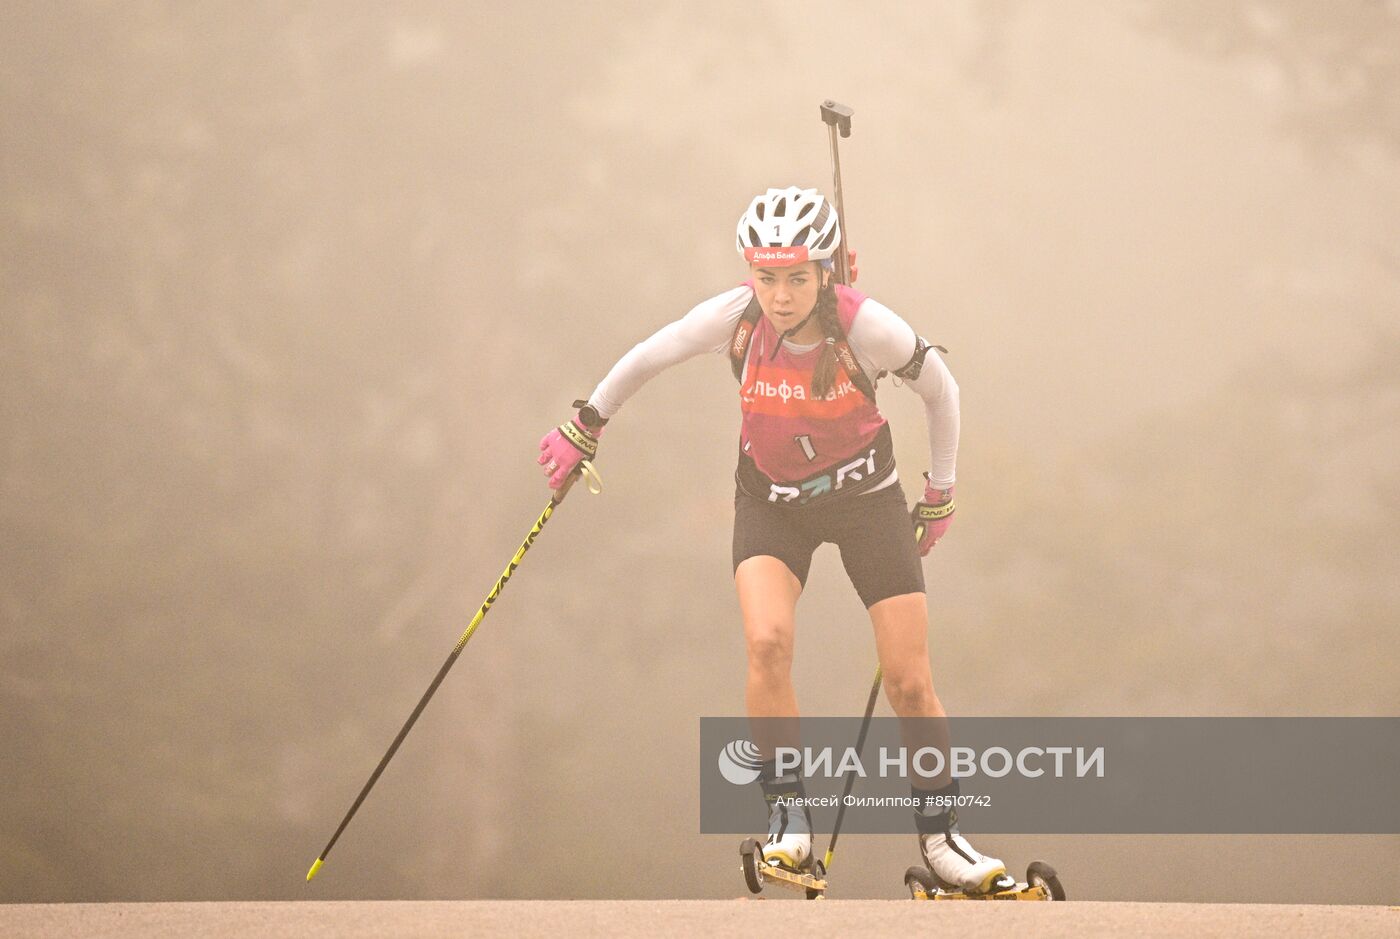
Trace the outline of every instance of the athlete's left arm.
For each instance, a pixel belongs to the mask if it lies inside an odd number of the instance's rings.
[[[959,387],[937,351],[918,337],[910,325],[888,308],[867,297],[857,312],[848,337],[854,354],[863,366],[892,373],[918,394],[924,402],[930,442],[931,460],[929,483],[936,489],[950,489],[955,481],[960,422]]]

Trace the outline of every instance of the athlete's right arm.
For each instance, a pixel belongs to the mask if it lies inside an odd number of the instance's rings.
[[[626,401],[648,381],[666,369],[704,352],[723,352],[727,350],[737,323],[753,294],[751,287],[742,285],[698,304],[683,317],[662,328],[635,346],[618,361],[589,397],[588,401],[604,419],[613,417]]]
[[[722,352],[728,349],[735,326],[752,296],[752,288],[740,286],[699,304],[682,318],[667,325],[634,347],[615,364],[576,416],[548,433],[541,441],[539,461],[552,489],[558,489],[582,460],[595,458],[603,426],[642,385],[665,369],[704,352]]]

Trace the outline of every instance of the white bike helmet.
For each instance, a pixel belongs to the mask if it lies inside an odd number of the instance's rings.
[[[800,189],[794,186],[783,189],[771,189],[754,199],[737,224],[736,249],[750,261],[759,261],[777,266],[788,266],[810,260],[828,262],[836,252],[842,238],[836,209],[816,189]]]

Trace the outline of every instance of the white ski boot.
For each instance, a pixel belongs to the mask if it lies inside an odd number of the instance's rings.
[[[942,816],[933,816],[943,820],[940,831],[919,834],[921,853],[929,869],[937,879],[951,889],[973,894],[987,893],[1004,886],[1008,879],[1005,864],[1000,860],[982,855],[958,832],[955,814],[951,811]]]
[[[762,850],[763,859],[770,864],[779,864],[793,871],[802,871],[811,867],[812,849],[812,825],[809,810],[801,803],[805,798],[805,790],[801,779],[795,774],[786,774],[777,777],[769,776],[769,769],[759,781],[769,812],[768,836]]]
[[[774,805],[770,811],[769,834],[763,848],[763,859],[770,864],[778,864],[796,871],[806,870],[811,866],[812,850],[812,836],[810,815],[805,807],[790,807],[783,805]]]

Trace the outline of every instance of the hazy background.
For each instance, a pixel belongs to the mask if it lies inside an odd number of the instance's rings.
[[[1400,714],[1400,246],[1400,2],[1253,2],[785,4],[93,3],[9,2],[0,19],[0,900],[738,896],[737,838],[697,836],[697,718],[743,712],[743,647],[728,558],[738,406],[727,364],[716,356],[676,367],[631,400],[603,441],[604,495],[573,494],[541,538],[314,884],[303,875],[548,497],[534,463],[537,442],[633,343],[744,276],[731,231],[748,198],[769,185],[831,186],[820,100],[832,96],[857,112],[842,154],[850,235],[861,253],[861,286],[948,348],[964,406],[957,523],[929,560],[935,682],[954,714],[1389,715]],[[1400,838],[999,837],[975,842],[1018,868],[1044,855],[1078,898],[1393,902]],[[799,609],[798,692],[808,713],[859,713],[874,660],[865,613],[827,547]],[[834,896],[898,897],[915,839],[851,835],[837,858]],[[886,383],[881,396],[908,480],[928,461],[918,399]]]

